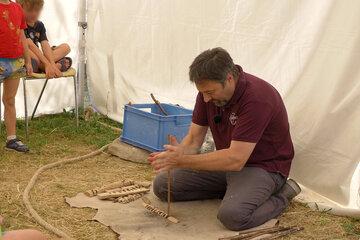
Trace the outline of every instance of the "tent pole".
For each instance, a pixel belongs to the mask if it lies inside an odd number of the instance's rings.
[[[79,109],[81,113],[83,113],[85,101],[85,96],[86,74],[86,40],[87,18],[87,0],[79,0],[79,17],[78,21],[79,31],[79,41],[78,46],[79,51],[78,72],[77,70],[78,77],[77,75],[78,83],[77,81],[78,97]]]

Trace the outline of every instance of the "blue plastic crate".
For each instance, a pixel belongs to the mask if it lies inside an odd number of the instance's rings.
[[[168,134],[176,136],[177,140],[180,141],[185,137],[188,132],[192,119],[192,111],[178,106],[167,104],[161,104],[169,116],[163,115],[156,104],[133,104],[131,105],[125,105],[123,126],[123,130],[121,138],[122,141],[135,146],[154,152],[164,150],[162,146],[168,143]]]

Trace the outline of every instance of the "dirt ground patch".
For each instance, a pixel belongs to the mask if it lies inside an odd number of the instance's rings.
[[[57,239],[56,237],[42,228],[29,215],[22,201],[22,193],[31,177],[37,169],[45,164],[57,161],[60,159],[83,155],[116,138],[118,134],[94,122],[82,122],[80,128],[74,128],[72,116],[67,114],[45,117],[34,121],[32,125],[31,136],[29,144],[33,151],[29,154],[24,155],[3,151],[4,135],[1,135],[0,162],[1,166],[0,171],[0,214],[6,218],[6,229],[35,228],[48,233],[51,239]],[[31,200],[34,207],[43,218],[53,225],[79,239],[115,240],[116,236],[109,228],[91,220],[96,210],[70,208],[64,201],[64,196],[73,196],[78,193],[103,184],[116,181],[125,178],[140,180],[152,180],[153,172],[149,166],[142,164],[135,164],[106,154],[102,154],[93,158],[47,171],[42,175],[31,193]],[[288,209],[281,218],[281,225],[297,225],[305,227],[306,230],[283,239],[360,239],[360,221],[355,219],[335,216],[325,213],[313,211],[300,203],[292,203]],[[19,135],[23,135],[23,124],[19,123]]]

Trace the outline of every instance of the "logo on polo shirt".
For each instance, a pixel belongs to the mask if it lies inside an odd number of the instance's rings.
[[[230,118],[229,116],[229,120],[232,125],[236,125],[238,119],[238,115],[237,117],[236,113],[231,113]]]

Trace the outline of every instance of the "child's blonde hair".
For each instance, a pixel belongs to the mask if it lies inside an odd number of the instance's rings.
[[[19,4],[24,8],[32,10],[33,9],[39,9],[43,8],[44,4],[44,0],[17,0],[15,1]]]

